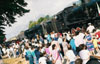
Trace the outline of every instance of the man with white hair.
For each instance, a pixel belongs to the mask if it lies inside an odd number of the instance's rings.
[[[88,23],[89,26],[87,28],[87,32],[88,30],[90,34],[93,30],[94,29],[96,28],[90,23]]]

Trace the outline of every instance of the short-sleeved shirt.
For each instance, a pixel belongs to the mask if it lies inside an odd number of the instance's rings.
[[[80,57],[83,61],[83,64],[86,64],[88,61],[90,57],[90,54],[88,50],[81,50],[79,53]]]
[[[47,58],[45,57],[40,57],[39,59],[39,63],[42,64],[48,64],[46,62]]]
[[[34,63],[38,62],[37,61],[36,56],[34,51],[32,51],[32,55]]]
[[[70,61],[71,63],[71,61],[75,61],[76,59],[76,57],[73,51],[72,50],[68,50],[66,53],[66,55]]]

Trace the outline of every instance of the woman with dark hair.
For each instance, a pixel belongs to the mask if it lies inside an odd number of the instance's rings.
[[[59,53],[57,49],[55,44],[52,45],[52,50],[51,54],[53,59],[53,64],[62,64],[61,58]]]
[[[94,54],[94,46],[92,41],[92,37],[88,31],[86,31],[85,33],[86,37],[85,35],[87,49],[89,50],[91,54]]]
[[[79,46],[80,50],[79,54],[80,58],[84,61],[83,62],[82,64],[85,64],[89,61],[90,57],[90,53],[87,49],[87,47],[83,44],[82,44]]]
[[[76,57],[70,45],[68,45],[68,51],[66,53],[66,58],[69,64],[75,64]]]

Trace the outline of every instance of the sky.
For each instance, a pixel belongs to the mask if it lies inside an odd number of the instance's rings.
[[[31,10],[30,11],[30,12],[25,14],[24,16],[16,18],[16,20],[17,22],[13,24],[12,23],[12,27],[6,26],[5,32],[7,40],[13,37],[18,35],[20,32],[28,29],[28,25],[31,20],[35,21],[40,17],[47,15],[50,15],[51,16],[56,14],[61,11],[66,7],[70,6],[71,4],[72,3],[76,1],[79,1],[77,0],[25,0],[28,4],[26,8]]]

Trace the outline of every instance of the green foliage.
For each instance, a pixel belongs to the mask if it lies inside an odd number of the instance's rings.
[[[29,26],[29,28],[31,28],[37,24],[37,22],[35,21],[30,21]]]
[[[48,15],[44,16],[46,17],[41,17],[36,21],[30,21],[29,26],[29,28],[31,28],[35,26],[37,24],[39,24],[44,21],[44,22],[51,19],[52,18]]]
[[[39,25],[44,19],[43,17],[42,17],[40,17],[37,22],[38,22]]]
[[[16,15],[23,16],[25,12],[26,13],[30,11],[23,8],[28,4],[23,0],[0,0],[0,17],[1,19],[0,20],[1,24],[10,25],[14,23],[15,21],[16,23],[15,18]]]
[[[3,32],[4,26],[8,26],[6,25],[12,26],[10,25],[16,22],[15,19],[16,19],[15,16],[17,15],[18,16],[22,16],[26,13],[30,11],[28,9],[27,11],[24,7],[28,4],[23,0],[0,0],[0,32],[1,30],[0,36],[4,35],[3,34]],[[0,39],[1,39],[1,38],[0,37]]]

